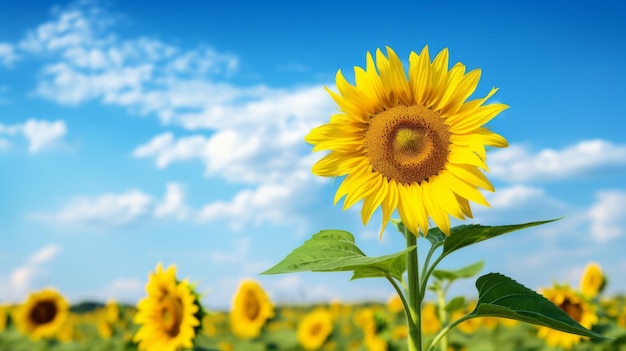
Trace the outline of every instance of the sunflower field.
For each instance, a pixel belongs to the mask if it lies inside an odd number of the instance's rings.
[[[49,350],[54,351],[108,350],[113,351],[148,350],[261,351],[265,350],[306,351],[312,350],[395,351],[407,350],[407,323],[399,296],[393,295],[385,302],[346,303],[338,301],[308,305],[275,305],[260,285],[255,280],[244,280],[234,294],[231,311],[207,311],[199,304],[200,299],[186,281],[177,281],[175,266],[164,268],[159,264],[146,285],[147,296],[136,305],[128,305],[111,301],[105,303],[89,302],[69,306],[62,294],[52,288],[34,292],[21,304],[0,306],[0,350],[13,351]],[[592,350],[597,351],[626,350],[626,297],[622,295],[609,297],[601,295],[607,280],[597,264],[589,264],[577,288],[555,284],[541,293],[582,325],[608,336],[609,340],[599,341],[509,319],[488,317],[465,321],[448,334],[447,350],[521,351],[562,350]],[[472,309],[477,301],[456,297],[444,306],[428,300],[422,305],[422,332],[428,343],[442,327],[441,317],[455,319]]]

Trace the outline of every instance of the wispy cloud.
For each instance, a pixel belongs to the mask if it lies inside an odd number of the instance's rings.
[[[15,53],[15,49],[13,45],[6,43],[4,43],[0,42],[0,63],[6,67],[11,67],[13,63],[19,59],[19,56]]]
[[[299,206],[306,203],[300,196],[299,186],[297,178],[285,179],[285,185],[262,185],[253,190],[247,189],[241,190],[228,201],[218,200],[207,203],[196,209],[188,204],[184,186],[176,181],[167,184],[165,193],[159,202],[155,196],[138,189],[134,189],[119,193],[109,193],[94,195],[81,195],[73,197],[58,210],[32,212],[28,217],[34,220],[52,223],[63,226],[74,226],[105,229],[130,225],[145,219],[167,220],[172,219],[194,223],[227,222],[233,230],[239,230],[248,224],[258,226],[269,223],[277,226],[299,224],[301,229],[309,222],[298,211]]]
[[[596,194],[597,201],[591,207],[587,213],[591,221],[590,229],[592,237],[599,242],[606,242],[619,237],[623,237],[626,233],[626,191],[618,190],[612,191],[601,191]]]
[[[57,256],[61,250],[60,246],[53,244],[48,244],[29,256],[24,263],[11,271],[8,281],[4,282],[0,281],[0,299],[14,300],[21,299],[31,290],[34,288],[33,281],[39,276],[45,274],[45,265]]]
[[[31,214],[32,218],[62,225],[78,225],[92,227],[102,227],[104,228],[127,225],[149,214],[154,200],[150,195],[138,190],[130,190],[123,193],[110,193],[94,196],[77,196],[59,210],[52,212],[42,212]]]
[[[493,152],[489,156],[491,175],[503,181],[510,182],[542,181],[562,179],[575,177],[609,167],[626,166],[626,146],[599,139],[582,141],[561,150],[545,149],[534,154],[526,147],[519,145],[513,145],[506,149]]]
[[[10,137],[21,135],[28,141],[29,147],[29,152],[32,154],[38,153],[55,147],[60,145],[63,138],[67,133],[67,127],[64,121],[60,120],[53,121],[43,120],[38,120],[32,118],[23,123],[8,125],[0,124],[0,135],[6,135]]]

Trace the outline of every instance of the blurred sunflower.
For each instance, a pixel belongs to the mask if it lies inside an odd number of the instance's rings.
[[[606,283],[606,279],[600,267],[597,263],[592,263],[588,264],[581,278],[580,284],[580,288],[583,295],[588,298],[593,298],[597,296],[604,288]]]
[[[6,329],[7,325],[8,317],[10,308],[9,305],[0,305],[0,332],[2,332]]]
[[[331,334],[333,326],[333,322],[332,315],[326,309],[317,309],[306,315],[300,322],[299,321],[297,332],[298,341],[303,348],[307,350],[315,350],[320,348],[325,342]]]
[[[274,317],[274,308],[266,293],[257,282],[250,280],[245,280],[240,285],[234,296],[230,316],[230,324],[232,332],[238,337],[247,339],[257,337],[260,333],[267,320]]]
[[[422,308],[421,314],[422,320],[421,324],[422,332],[425,334],[434,334],[438,333],[441,329],[442,325],[437,314],[437,306],[432,303],[425,303]]]
[[[176,268],[172,265],[165,270],[159,262],[154,273],[150,273],[148,282],[145,288],[147,296],[140,300],[137,306],[138,310],[134,318],[134,323],[141,325],[132,340],[139,343],[139,350],[150,351],[174,351],[193,347],[193,341],[196,335],[196,328],[200,326],[201,310],[196,296],[186,280],[176,281]]]
[[[482,72],[478,69],[465,73],[466,67],[458,62],[448,71],[448,49],[441,51],[431,63],[427,46],[418,54],[411,51],[407,78],[402,63],[394,51],[387,46],[387,58],[379,48],[376,52],[376,65],[370,52],[366,56],[366,68],[355,67],[356,85],[349,84],[340,71],[335,75],[339,95],[327,89],[340,108],[340,113],[331,116],[329,123],[315,128],[304,139],[314,145],[313,151],[328,150],[332,151],[314,165],[312,171],[319,176],[338,177],[345,176],[335,195],[335,204],[345,195],[344,210],[363,199],[362,220],[365,225],[378,207],[382,207],[383,230],[397,208],[402,221],[413,234],[427,233],[429,226],[429,216],[446,235],[450,233],[450,215],[461,220],[472,216],[469,200],[487,206],[487,202],[478,188],[494,191],[493,187],[480,169],[487,170],[485,146],[507,147],[507,140],[482,126],[509,106],[498,103],[483,105],[498,89],[492,89],[485,97],[465,102],[476,89]]]
[[[387,302],[387,306],[388,310],[392,313],[399,313],[405,310],[401,299],[399,295],[398,294],[394,294],[392,295],[391,295]]]
[[[592,325],[598,322],[598,317],[595,312],[594,307],[583,298],[567,286],[561,286],[555,285],[553,288],[542,290],[542,294],[549,300],[564,311],[573,319],[585,328],[590,329]],[[554,347],[559,346],[566,349],[570,349],[582,339],[582,336],[567,333],[545,327],[539,327],[538,336],[544,339],[549,346]]]
[[[45,289],[30,294],[25,302],[14,310],[13,319],[18,329],[33,340],[37,340],[43,338],[53,338],[62,326],[69,314],[69,305],[65,298],[58,292],[53,289]]]

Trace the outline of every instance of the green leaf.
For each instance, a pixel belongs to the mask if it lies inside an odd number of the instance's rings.
[[[607,338],[582,326],[561,309],[541,295],[527,288],[508,277],[497,273],[491,273],[478,278],[476,284],[479,294],[476,308],[468,315],[478,317],[483,317],[487,316],[507,318],[547,327],[569,333],[590,337],[603,339]]]
[[[429,230],[426,236],[426,239],[430,241],[433,246],[438,246],[443,242],[445,241],[447,237],[439,228],[435,227],[430,229]]]
[[[406,268],[406,253],[410,250],[414,250],[415,246],[410,247],[398,253],[376,257],[367,257],[355,244],[354,236],[348,232],[339,230],[323,230],[316,234],[302,245],[294,250],[279,263],[261,274],[275,274],[310,271],[315,272],[327,272],[354,271],[353,279],[384,276],[388,274],[400,280]]]
[[[532,222],[514,225],[494,226],[470,225],[463,225],[452,228],[449,237],[445,239],[444,244],[443,251],[441,256],[444,257],[453,252],[464,247],[495,237],[522,229],[540,225],[558,220],[557,218],[552,220]]]
[[[449,301],[445,307],[445,309],[447,313],[451,313],[455,311],[464,307],[466,302],[465,301],[465,297],[463,296],[458,296]]]
[[[447,270],[434,270],[432,274],[436,278],[440,280],[446,280],[453,281],[457,279],[463,278],[467,278],[472,277],[479,273],[484,267],[484,261],[480,261],[470,265],[453,271]]]
[[[432,245],[437,246],[441,244],[447,237],[440,229],[436,227],[429,229],[427,236],[426,234],[426,238],[430,241]],[[416,235],[416,234],[410,232],[406,227],[401,220],[391,219],[392,223],[396,226],[396,229],[406,237],[407,234]]]

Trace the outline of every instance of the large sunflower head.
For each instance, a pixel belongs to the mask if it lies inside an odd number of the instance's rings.
[[[569,315],[573,319],[585,328],[590,329],[592,325],[598,322],[598,317],[593,306],[581,296],[567,286],[560,286],[556,285],[553,287],[542,291],[543,296],[545,297]],[[554,347],[559,346],[566,349],[570,349],[583,338],[582,336],[571,334],[545,327],[540,327],[538,331],[538,336],[544,339],[549,346]]]
[[[606,279],[600,267],[597,263],[592,263],[588,264],[581,278],[580,285],[581,291],[585,297],[589,298],[593,298],[597,296],[604,288],[606,284]]]
[[[43,289],[43,290],[29,294],[27,300],[21,305],[17,307],[13,314],[13,320],[20,331],[34,340],[45,338],[54,338],[68,316],[69,312],[69,305],[65,298],[57,291],[53,289]]]
[[[446,48],[431,61],[427,46],[420,53],[410,52],[408,78],[399,57],[388,47],[386,57],[381,50],[376,50],[376,64],[371,54],[366,55],[366,68],[355,67],[356,85],[349,84],[339,70],[336,81],[339,94],[328,91],[340,108],[340,113],[331,116],[329,123],[313,129],[304,139],[314,145],[313,151],[326,150],[332,151],[313,166],[313,172],[321,176],[336,177],[345,176],[335,195],[335,204],[345,195],[344,210],[363,199],[362,220],[365,225],[378,207],[382,207],[383,229],[397,208],[401,219],[409,230],[415,234],[428,232],[430,218],[447,235],[450,231],[450,215],[462,220],[473,215],[468,200],[489,206],[478,188],[494,191],[493,187],[481,170],[487,170],[485,146],[504,147],[508,144],[503,137],[486,129],[483,125],[509,106],[498,103],[483,105],[498,89],[493,89],[483,98],[467,101],[477,87],[481,73],[478,69],[466,73],[465,65],[458,63],[448,70],[448,52]]]
[[[241,338],[252,338],[257,337],[260,333],[267,320],[274,317],[274,307],[266,293],[258,283],[252,280],[245,280],[240,285],[233,298],[230,316],[230,324],[232,332],[237,336]]]
[[[322,346],[331,334],[333,325],[333,319],[331,313],[324,309],[317,309],[306,315],[299,323],[297,330],[297,335],[299,343],[306,350],[317,350]]]
[[[201,310],[197,296],[186,280],[176,281],[176,268],[171,266],[164,270],[162,264],[158,264],[155,272],[150,273],[148,282],[145,288],[147,296],[140,300],[137,306],[138,310],[133,321],[140,326],[133,340],[139,343],[139,350],[148,351],[174,351],[193,347],[193,341],[196,335],[196,330],[200,323]]]

